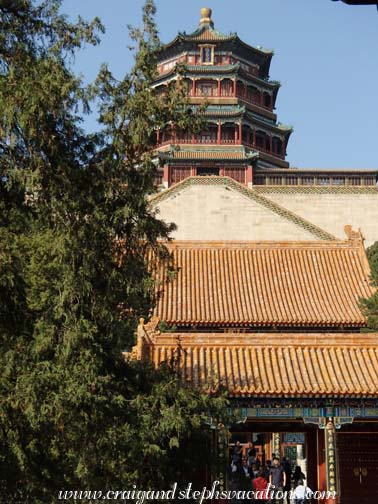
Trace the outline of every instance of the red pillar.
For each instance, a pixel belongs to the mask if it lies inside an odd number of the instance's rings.
[[[156,140],[157,144],[160,144],[160,128],[157,129],[157,133]]]
[[[253,184],[253,169],[252,165],[248,165],[246,169],[246,182],[248,186],[252,186]]]
[[[233,96],[236,97],[237,82],[236,79],[237,78],[233,79]]]
[[[324,492],[327,488],[326,476],[325,453],[325,447],[324,430],[317,428],[317,454],[318,476],[318,480],[317,489]],[[324,503],[324,500],[319,502]]]
[[[218,79],[217,92],[217,96],[220,97],[221,95],[221,81],[222,80]]]
[[[318,481],[317,490],[321,491],[325,491],[329,490],[327,487],[327,474],[326,451],[325,441],[326,430],[317,428],[317,454],[318,476]],[[336,499],[331,498],[319,500],[319,504],[336,504],[339,500],[338,496]]]
[[[234,141],[235,145],[237,143],[238,129],[236,123],[234,126]]]
[[[272,134],[270,134],[270,153],[274,153],[273,152],[272,146],[273,148],[272,141]]]
[[[169,187],[170,185],[170,172],[169,165],[167,164],[165,164],[163,168],[163,184],[165,187]]]
[[[253,129],[253,146],[256,146],[256,131],[257,130]]]
[[[324,431],[325,435],[325,463],[327,479],[327,490],[332,491],[336,491],[339,496],[339,491],[338,487],[339,483],[338,479],[337,460],[337,453],[336,432],[335,427],[334,420],[329,419],[329,420]],[[331,498],[325,500],[325,504],[335,504],[339,499],[336,497],[335,499]]]
[[[240,122],[239,125],[239,142],[241,145],[242,141],[242,122]]]
[[[221,124],[222,123],[218,122],[217,139],[217,144],[221,144]]]
[[[196,90],[197,92],[196,85],[196,79],[193,79],[192,92],[194,97],[195,95],[196,97]]]

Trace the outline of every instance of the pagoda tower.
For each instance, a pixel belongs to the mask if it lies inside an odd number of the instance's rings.
[[[164,87],[170,82],[179,79],[178,64],[185,65],[186,70],[183,79],[187,87],[189,100],[194,110],[203,103],[208,104],[205,113],[206,127],[196,135],[170,127],[157,133],[157,149],[164,166],[160,180],[166,188],[190,176],[203,175],[213,175],[228,176],[243,184],[250,185],[258,182],[258,171],[280,169],[287,170],[290,164],[285,160],[287,144],[293,128],[279,124],[274,110],[280,83],[269,79],[269,69],[273,52],[259,47],[252,47],[244,42],[235,34],[225,35],[214,28],[211,8],[202,8],[199,29],[190,34],[179,33],[174,40],[161,48],[158,58],[158,77],[153,87],[158,92],[164,92]]]

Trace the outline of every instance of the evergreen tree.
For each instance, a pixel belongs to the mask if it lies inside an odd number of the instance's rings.
[[[365,315],[367,318],[367,325],[369,331],[378,331],[378,293],[374,292],[370,298],[361,300],[361,306]],[[378,242],[376,242],[367,249],[367,255],[369,262],[371,270],[371,285],[376,288],[378,287]]]
[[[375,242],[374,244],[370,246],[367,250],[367,255],[369,262],[371,270],[371,282],[374,287],[378,287],[378,242]]]
[[[161,261],[170,260],[161,240],[168,239],[172,226],[161,222],[149,207],[148,196],[153,192],[157,168],[152,152],[157,130],[173,122],[180,128],[195,128],[197,123],[189,111],[182,88],[172,85],[164,97],[155,96],[150,87],[156,75],[156,52],[159,47],[153,1],[147,0],[143,10],[143,28],[130,30],[136,54],[133,70],[119,83],[104,66],[94,86],[86,90],[67,63],[85,43],[97,44],[103,28],[100,21],[71,23],[59,12],[60,1],[50,0],[35,4],[30,0],[12,0],[0,2],[0,198],[0,458],[1,502],[57,503],[59,490],[129,488],[134,484],[141,488],[167,488],[172,481],[186,482],[199,460],[207,457],[202,448],[209,442],[210,431],[203,427],[207,415],[220,416],[226,402],[180,385],[176,372],[169,365],[156,370],[145,362],[125,362],[121,353],[133,343],[136,323],[140,316],[148,317],[153,309],[155,282],[147,257],[151,250]],[[91,97],[100,101],[101,134],[89,135],[79,125]]]

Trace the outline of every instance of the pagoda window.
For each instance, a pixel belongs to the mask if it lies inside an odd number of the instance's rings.
[[[247,143],[248,141],[248,133],[247,126],[246,128],[243,124],[242,131],[242,142],[243,142]]]
[[[265,143],[264,147],[266,151],[270,152],[270,139],[267,135],[265,138]]]
[[[200,143],[216,143],[217,139],[217,127],[211,127],[211,125],[208,129],[204,130],[199,134],[198,141]]]
[[[202,82],[198,84],[198,89],[200,97],[201,96],[216,96],[217,92],[217,85],[215,82],[209,81],[205,81],[207,82]]]
[[[226,79],[221,82],[221,96],[232,96],[233,92],[233,83],[230,79]]]
[[[237,81],[236,92],[237,96],[240,97],[244,98],[245,96],[245,89],[244,85],[241,81]]]
[[[283,155],[283,151],[282,146],[283,148],[283,143],[281,139],[276,137],[273,137],[272,141],[273,153],[279,156]]]
[[[203,45],[205,46],[200,46],[200,58],[201,64],[207,65],[211,65],[214,64],[214,46],[210,45]]]
[[[262,131],[257,131],[256,134],[256,147],[259,148],[264,148],[265,144],[265,137],[266,137],[265,133],[261,132]]]
[[[271,97],[268,93],[264,93],[264,106],[268,108],[271,108]]]
[[[251,86],[248,86],[247,89],[246,99],[251,102],[256,104],[260,104],[259,91],[256,87]]]
[[[253,75],[258,76],[259,74],[259,67],[257,65],[253,65],[250,70],[250,73]]]
[[[221,142],[224,143],[235,143],[235,126],[230,124],[225,124],[222,128],[222,133]]]
[[[187,143],[191,143],[192,139],[192,137],[191,133],[187,130],[178,130],[177,133],[177,138],[178,142]]]

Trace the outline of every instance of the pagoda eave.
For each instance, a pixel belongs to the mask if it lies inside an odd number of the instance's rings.
[[[226,96],[222,97],[213,97],[209,96],[201,97],[198,96],[194,97],[189,97],[189,104],[202,104],[205,100],[209,105],[213,104],[228,105],[237,105],[242,103],[242,106],[251,111],[264,116],[269,119],[276,121],[277,115],[266,108],[256,105],[241,98],[235,97]]]
[[[271,155],[265,152],[261,151],[259,156],[261,160],[265,160],[271,163],[273,163],[277,166],[281,167],[282,168],[289,168],[289,163],[277,157]]]

